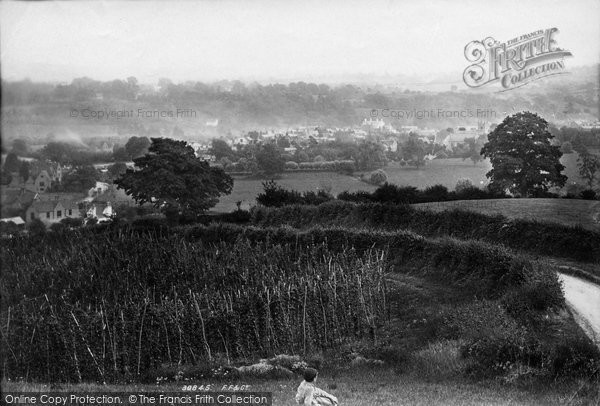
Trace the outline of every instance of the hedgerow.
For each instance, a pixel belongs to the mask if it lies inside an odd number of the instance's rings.
[[[337,225],[352,228],[365,227],[386,230],[406,229],[427,236],[449,236],[467,240],[481,240],[539,254],[564,257],[587,262],[600,262],[600,233],[578,227],[520,219],[511,220],[501,215],[492,216],[468,211],[452,210],[440,212],[417,209],[408,205],[399,205],[370,203],[354,204],[349,202],[333,201],[316,206],[295,205],[278,208],[256,207],[253,210],[252,224],[260,226],[270,226],[289,225],[296,228],[305,228],[315,226]]]
[[[547,298],[549,307],[562,304],[563,298],[556,275],[551,271],[535,266],[529,260],[510,252],[505,248],[474,241],[462,241],[449,238],[429,239],[408,231],[395,231],[391,232],[363,229],[352,229],[339,227],[315,228],[299,231],[289,227],[243,227],[225,224],[215,224],[208,226],[190,226],[180,229],[188,241],[201,241],[208,243],[226,242],[231,243],[241,237],[252,242],[275,242],[300,246],[309,246],[313,244],[325,244],[330,251],[337,252],[351,247],[359,252],[374,249],[381,249],[388,253],[389,263],[396,272],[415,273],[432,279],[454,284],[477,297],[498,297],[513,288],[531,283],[535,285],[545,285],[553,293]]]

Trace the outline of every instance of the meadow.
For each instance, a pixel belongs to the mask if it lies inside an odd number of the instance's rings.
[[[564,199],[547,199],[543,198],[527,199],[465,200],[414,204],[414,207],[437,211],[452,210],[465,210],[490,215],[501,215],[511,219],[526,219],[541,222],[553,222],[566,225],[577,226],[596,231],[600,231],[600,202],[592,200]]]
[[[470,179],[475,186],[481,187],[489,183],[485,175],[492,167],[487,159],[474,165],[469,159],[464,161],[459,158],[429,160],[426,166],[418,169],[411,167],[403,167],[396,163],[390,163],[384,169],[388,177],[388,182],[402,186],[407,185],[414,186],[420,189],[439,184],[453,191],[459,179]],[[353,176],[330,172],[284,172],[276,181],[285,188],[301,192],[306,191],[329,190],[332,194],[336,195],[344,191],[355,192],[360,190],[371,192],[375,190],[376,186],[360,181],[360,171]],[[234,186],[231,194],[220,198],[218,203],[213,210],[217,212],[229,212],[236,209],[236,202],[242,201],[242,208],[246,209],[256,204],[256,195],[263,190],[262,183],[266,180],[237,176],[234,179]],[[577,153],[563,155],[561,161],[566,168],[564,172],[569,178],[568,182],[582,183],[577,170]]]

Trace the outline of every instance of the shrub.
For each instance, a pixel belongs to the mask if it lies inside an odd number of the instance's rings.
[[[313,205],[319,205],[334,199],[334,197],[325,190],[320,190],[316,192],[312,191],[306,191],[302,193],[302,197],[301,202],[302,204]]]
[[[353,202],[358,203],[364,203],[373,202],[371,193],[365,191],[361,191],[351,192],[345,191],[338,194],[337,199],[345,201]]]
[[[156,231],[163,232],[169,229],[169,223],[166,218],[149,215],[150,216],[145,216],[135,219],[132,223],[132,228],[136,230],[143,231]]]
[[[427,379],[440,379],[456,377],[464,372],[469,364],[467,360],[462,357],[460,350],[463,344],[460,340],[444,340],[428,344],[425,348],[413,354],[411,358],[411,366],[415,373],[420,376]]]
[[[325,190],[319,190],[318,192],[310,191],[306,191],[302,193],[292,190],[288,190],[277,184],[274,180],[263,182],[264,192],[258,195],[256,200],[260,205],[271,207],[281,207],[287,205],[299,204],[312,205],[317,205],[334,199],[334,197]]]
[[[57,233],[55,232],[63,232],[69,228],[63,223],[61,222],[58,223],[54,223],[49,226],[50,231]]]
[[[447,201],[449,198],[449,194],[448,190],[445,186],[441,185],[435,185],[425,189],[422,194],[421,201],[431,202],[440,201]]]
[[[457,185],[457,189],[455,192],[455,198],[458,200],[467,200],[488,199],[493,197],[492,194],[484,190],[478,188],[474,186],[468,187],[460,187],[459,189]]]
[[[285,169],[288,170],[295,170],[299,169],[299,165],[295,162],[293,161],[289,161],[285,163]]]
[[[368,177],[368,182],[377,185],[381,185],[387,182],[387,175],[383,170],[379,169],[377,170],[372,172]]]
[[[289,204],[295,204],[301,201],[301,194],[295,191],[289,191],[278,184],[273,180],[262,182],[264,193],[259,194],[256,199],[257,203],[266,206],[280,207]]]
[[[540,312],[544,312],[552,309],[555,310],[564,305],[564,300],[562,291],[560,286],[555,279],[549,279],[543,280],[531,281],[513,289],[505,294],[501,300],[501,302],[510,316],[526,324],[535,323],[538,317]]]
[[[350,175],[356,170],[355,162],[351,160],[347,160],[345,161],[338,161],[337,167],[336,170],[342,173]]]
[[[374,202],[385,203],[406,204],[417,203],[419,200],[419,191],[416,187],[412,186],[399,187],[393,184],[386,183],[381,186],[372,193],[372,199]]]
[[[455,187],[455,191],[457,194],[462,193],[463,190],[466,189],[474,188],[475,187],[470,179],[467,179],[463,178],[458,181]]]
[[[81,227],[83,224],[83,218],[79,218],[67,217],[59,222],[70,228],[74,228]]]
[[[36,218],[37,219],[34,219],[26,225],[26,228],[30,235],[35,236],[43,236],[46,232],[46,226],[40,219]]]
[[[595,191],[591,189],[587,189],[581,192],[580,191],[580,196],[582,199],[589,200],[594,200],[596,197],[596,191]]]

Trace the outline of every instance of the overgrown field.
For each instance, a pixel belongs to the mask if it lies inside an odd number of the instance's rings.
[[[525,366],[552,376],[590,374],[600,357],[596,348],[560,313],[565,303],[555,273],[507,250],[479,242],[463,242],[447,238],[430,239],[405,231],[375,231],[332,227],[301,231],[288,227],[256,227],[216,224],[165,228],[139,228],[120,225],[92,227],[79,230],[47,233],[44,237],[16,238],[2,241],[3,276],[0,284],[3,376],[10,379],[118,382],[146,379],[165,365],[197,365],[185,371],[207,371],[214,365],[242,362],[281,353],[308,355],[360,346],[362,353],[391,362],[419,364],[428,353],[427,346],[440,342],[458,366],[452,373],[497,374]],[[403,287],[390,275],[402,275],[418,283],[445,285],[447,303],[424,292],[416,295],[410,284]],[[406,323],[418,314],[426,314],[422,323]],[[433,303],[439,304],[423,313]]]
[[[211,360],[216,353],[236,359],[283,352],[296,354],[337,345],[347,337],[373,336],[383,323],[386,313],[385,254],[379,250],[356,251],[348,247],[333,251],[318,243],[299,246],[287,243],[252,242],[244,238],[212,244],[188,242],[180,236],[118,230],[97,235],[86,231],[51,236],[40,241],[25,239],[11,241],[1,250],[4,273],[1,286],[3,336],[7,344],[2,351],[10,376],[30,379],[105,380],[129,374],[135,375],[166,362],[195,363],[199,360]]]

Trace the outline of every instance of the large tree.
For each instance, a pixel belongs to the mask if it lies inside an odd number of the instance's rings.
[[[58,185],[53,185],[52,190],[60,192],[81,193],[85,193],[96,185],[96,182],[99,178],[99,172],[92,166],[88,165],[78,167],[74,170],[63,177],[61,183]]]
[[[462,157],[463,161],[470,158],[474,165],[483,160],[483,158],[480,153],[482,146],[475,138],[469,138],[465,140],[466,147],[461,157]]]
[[[256,154],[256,159],[259,169],[264,172],[265,175],[274,175],[280,173],[284,171],[285,162],[278,148],[274,145],[270,144],[267,144],[262,146],[260,150]]]
[[[209,152],[216,157],[217,160],[221,160],[223,158],[231,158],[235,156],[235,154],[231,147],[229,146],[225,140],[219,139],[213,139],[211,142],[211,146]]]
[[[16,172],[19,170],[20,166],[20,162],[16,154],[12,152],[8,153],[5,159],[4,166],[4,171],[8,173]]]
[[[562,154],[560,147],[551,145],[552,136],[548,130],[548,122],[534,113],[528,112],[521,112],[505,118],[488,136],[488,141],[480,151],[483,156],[490,159],[493,168],[486,175],[490,180],[490,188],[504,191],[508,189],[511,193],[523,196],[530,196],[542,191],[547,191],[549,187],[555,186],[562,187],[568,178],[560,172],[565,168],[559,161]]]
[[[367,170],[380,168],[386,165],[387,161],[385,154],[385,150],[382,144],[371,141],[367,141],[359,145],[356,158],[356,165],[359,170]]]
[[[142,156],[147,152],[150,145],[150,140],[146,137],[138,137],[134,136],[130,137],[124,147],[128,155],[133,159]]]
[[[584,148],[579,153],[578,163],[578,167],[579,173],[582,178],[586,180],[589,189],[592,189],[597,179],[598,172],[600,172],[600,156],[598,155],[592,154]]]
[[[169,216],[176,215],[195,216],[214,206],[218,201],[219,195],[232,193],[233,179],[220,168],[210,167],[208,163],[197,158],[192,147],[185,142],[164,138],[152,138],[152,142],[146,155],[134,159],[135,169],[129,169],[118,179],[114,183],[135,199],[138,204],[151,203]]]
[[[424,165],[425,161],[426,149],[425,143],[417,138],[417,136],[410,136],[406,142],[402,144],[401,151],[401,155],[404,160],[410,165],[414,166],[418,169],[419,167]]]

